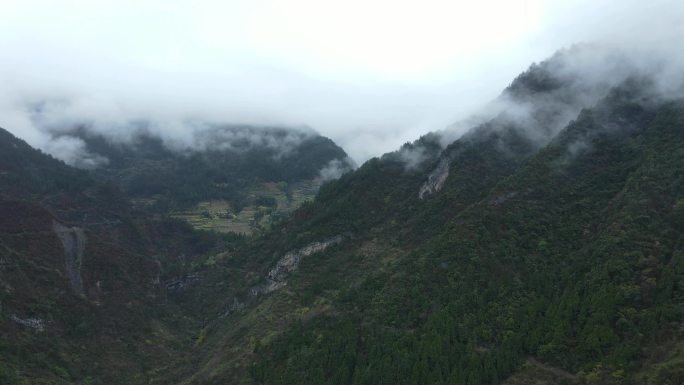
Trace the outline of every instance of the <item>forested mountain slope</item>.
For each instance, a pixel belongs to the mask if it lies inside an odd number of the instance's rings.
[[[174,353],[173,344],[182,344],[185,330],[192,330],[195,321],[180,309],[160,306],[168,303],[170,293],[169,282],[184,278],[193,259],[218,247],[225,247],[241,239],[196,232],[182,222],[171,220],[150,221],[145,214],[130,207],[126,196],[116,186],[93,179],[86,171],[78,170],[32,148],[0,128],[0,335],[0,384],[93,383],[144,383],[155,363]],[[167,342],[163,345],[149,346],[144,342],[151,334],[161,335]]]
[[[335,256],[361,268],[366,259],[381,256],[363,254],[364,243],[385,243],[401,249],[386,271],[342,270],[335,273],[355,278],[357,284],[326,285],[332,273],[315,261],[301,270],[297,281],[303,291],[331,302],[332,309],[299,324],[270,344],[255,349],[258,363],[251,372],[259,383],[392,383],[459,384],[497,383],[509,376],[528,355],[577,375],[575,382],[585,380],[597,383],[683,382],[680,350],[678,361],[655,369],[636,380],[641,364],[655,345],[681,342],[684,271],[681,245],[684,156],[684,104],[678,103],[645,107],[616,92],[594,109],[585,111],[550,144],[479,199],[453,215],[442,228],[424,221],[419,226],[430,226],[430,239],[415,248],[403,246],[403,239],[387,234],[359,234],[353,245]]]
[[[97,174],[109,175],[121,185],[123,190],[134,197],[165,199],[170,204],[190,204],[209,199],[225,199],[229,197],[233,202],[244,198],[242,189],[254,183],[263,182],[281,182],[290,183],[318,178],[321,170],[332,161],[345,162],[347,154],[331,140],[321,136],[309,129],[227,125],[216,125],[198,129],[190,134],[191,138],[171,140],[142,127],[130,133],[130,137],[119,142],[102,134],[83,128],[60,134],[82,139],[85,143],[88,152],[104,160],[95,170]]]
[[[684,158],[684,106],[681,101],[654,98],[650,79],[634,75],[607,89],[604,97],[584,109],[567,125],[536,137],[525,134],[530,127],[502,115],[478,127],[417,168],[407,168],[398,154],[371,160],[356,171],[322,187],[314,203],[303,206],[283,228],[218,261],[212,268],[212,285],[198,288],[201,306],[223,316],[214,318],[203,331],[202,344],[192,354],[192,369],[182,368],[188,383],[219,383],[226,380],[245,383],[310,384],[474,384],[523,383],[537,379],[553,383],[682,383],[682,306],[684,298],[681,234]],[[345,241],[301,260],[283,288],[263,296],[251,296],[247,289],[262,282],[286,251],[340,234]],[[448,171],[440,188],[421,194],[432,173]],[[542,125],[550,118],[542,113],[535,123]],[[207,296],[220,293],[220,305]],[[449,167],[439,167],[444,158]]]
[[[20,220],[4,220],[0,246],[6,247],[3,265],[3,327],[9,342],[2,347],[4,378],[35,383],[261,384],[684,384],[684,129],[684,98],[661,95],[655,73],[644,73],[607,54],[587,67],[586,47],[561,52],[523,73],[502,93],[489,117],[443,148],[444,133],[429,134],[322,186],[312,202],[305,203],[285,220],[253,237],[220,237],[179,227],[164,232],[162,223],[135,220],[138,226],[124,227],[137,211],[128,207],[119,217],[97,214],[122,223],[108,226],[106,238],[99,230],[86,230],[87,240],[111,245],[111,238],[129,245],[114,268],[87,270],[74,282],[65,261],[78,254],[80,232],[49,205],[36,204],[36,197],[47,196],[31,183],[31,197],[22,200],[8,181],[2,190],[14,193],[4,209]],[[127,193],[88,174],[55,164],[55,172],[74,173],[88,186],[111,186],[104,190],[129,202]],[[161,267],[175,273],[159,293],[153,263],[158,254]],[[31,281],[42,291],[55,290],[52,301],[40,301],[27,289]],[[113,257],[112,248],[87,245],[83,255]],[[49,252],[27,248],[24,238],[38,236]],[[107,358],[92,358],[102,340],[109,346]],[[38,350],[48,337],[58,342],[43,357]],[[194,256],[189,263],[170,263],[179,254]],[[43,278],[19,280],[17,271]],[[75,331],[98,335],[89,342]],[[70,238],[76,253],[64,252]],[[101,191],[101,187],[82,187],[77,191]],[[8,168],[3,177],[18,177]],[[83,293],[72,291],[82,281]],[[88,199],[77,196],[75,207]],[[53,217],[65,227],[52,225]],[[56,254],[60,259],[40,260]]]

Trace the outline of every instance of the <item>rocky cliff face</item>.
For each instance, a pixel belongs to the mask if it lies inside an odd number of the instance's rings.
[[[440,190],[449,176],[449,168],[450,164],[453,160],[453,154],[443,154],[437,166],[428,176],[428,178],[421,187],[418,195],[419,199],[423,199],[427,196]]]
[[[38,318],[20,318],[15,314],[10,315],[10,319],[19,324],[24,326],[35,330],[39,332],[45,331],[45,320]]]
[[[287,280],[297,269],[302,258],[325,250],[329,246],[341,243],[345,238],[341,235],[337,235],[323,241],[317,242],[313,242],[299,249],[290,251],[283,256],[269,272],[265,283],[256,286],[251,289],[251,293],[254,297],[260,294],[267,294],[287,285]]]
[[[65,260],[65,270],[72,287],[76,294],[80,295],[84,295],[83,288],[83,284],[81,274],[81,267],[86,241],[84,230],[79,227],[68,227],[58,222],[53,221],[53,230],[60,240],[64,248]]]
[[[174,278],[167,282],[165,286],[168,295],[176,294],[184,291],[188,288],[201,280],[201,275],[198,273],[189,273],[182,276]]]

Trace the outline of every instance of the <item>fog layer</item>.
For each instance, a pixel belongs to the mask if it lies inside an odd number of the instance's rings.
[[[613,47],[623,56],[609,57],[591,56],[574,68],[558,68],[559,73],[580,73],[594,84],[610,83],[623,74],[620,64],[627,57],[630,66],[657,72],[658,92],[674,92],[681,81],[684,5],[677,1],[525,1],[521,2],[489,1],[470,3],[435,1],[408,2],[372,1],[321,2],[296,0],[285,2],[165,2],[103,1],[96,4],[80,1],[28,1],[5,6],[0,17],[0,85],[0,125],[32,144],[73,164],[95,165],[104,161],[84,149],[82,141],[58,134],[79,125],[123,143],[134,133],[138,123],[143,120],[172,146],[195,145],[197,127],[223,123],[300,127],[307,126],[336,141],[359,163],[388,151],[427,132],[451,126],[445,141],[457,137],[473,123],[471,116],[486,117],[501,110],[499,93],[531,63],[544,60],[557,50],[582,41]],[[600,92],[585,86],[577,97],[595,98]],[[527,115],[525,103],[517,103],[521,118]],[[568,120],[576,112],[568,110]],[[411,154],[411,162],[421,154]]]

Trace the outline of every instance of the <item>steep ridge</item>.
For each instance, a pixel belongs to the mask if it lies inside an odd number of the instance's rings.
[[[72,287],[78,295],[83,295],[83,287],[81,273],[81,268],[83,260],[83,253],[85,248],[86,238],[83,229],[79,227],[67,227],[55,221],[53,223],[53,230],[60,240],[64,248],[65,260],[65,270]]]
[[[560,135],[482,198],[450,219],[445,227],[432,227],[434,236],[404,259],[381,284],[376,276],[368,276],[374,285],[348,288],[354,295],[323,293],[339,311],[305,322],[267,346],[256,348],[259,364],[251,371],[258,383],[497,383],[509,375],[527,354],[588,380],[619,384],[646,352],[640,349],[677,335],[681,327],[682,281],[681,236],[673,220],[679,215],[676,208],[684,193],[678,174],[684,166],[682,155],[684,122],[683,103],[671,104],[642,100],[639,81],[616,89],[594,109],[584,111]],[[680,381],[681,372],[673,368],[659,377]],[[369,295],[368,303],[358,302]]]
[[[0,224],[0,328],[3,341],[0,345],[0,382],[13,384],[32,383],[143,383],[160,360],[172,353],[171,343],[180,343],[187,328],[197,322],[178,308],[172,311],[163,282],[189,268],[178,258],[185,255],[189,261],[219,244],[231,241],[211,234],[200,234],[175,221],[150,221],[127,205],[127,200],[117,188],[95,181],[84,172],[70,167],[30,147],[4,130],[0,130]],[[161,333],[165,341],[149,345],[150,333]]]
[[[311,384],[332,383],[500,383],[530,356],[553,373],[570,373],[564,380],[622,382],[663,338],[681,338],[681,252],[674,221],[683,189],[677,175],[682,166],[682,104],[649,98],[649,80],[638,77],[621,81],[618,87],[605,89],[604,98],[580,112],[579,103],[570,105],[579,114],[565,127],[551,127],[556,118],[543,113],[548,130],[541,136],[526,135],[530,127],[502,114],[475,129],[417,167],[407,167],[399,152],[369,161],[358,170],[322,187],[315,201],[301,208],[284,227],[213,264],[213,287],[198,288],[197,296],[216,294],[226,299],[254,283],[273,265],[279,252],[340,233],[354,234],[352,240],[304,261],[288,283],[288,290],[271,293],[258,302],[208,324],[201,344],[192,354],[193,370],[175,371],[189,383],[239,382]],[[444,158],[451,163],[442,188],[420,198],[421,187]],[[220,305],[205,302],[202,306],[217,314],[232,302],[228,299]],[[676,370],[665,371],[658,378],[679,378]],[[540,85],[541,97],[550,97]]]

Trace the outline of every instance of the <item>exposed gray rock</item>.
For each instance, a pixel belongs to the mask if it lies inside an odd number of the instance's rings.
[[[45,323],[43,319],[37,318],[19,318],[16,314],[12,314],[10,317],[12,320],[24,326],[28,327],[37,331],[41,332],[45,330]]]
[[[201,281],[201,277],[199,273],[189,273],[191,274],[186,274],[180,277],[177,277],[169,281],[167,281],[166,286],[167,293],[170,295],[179,293],[185,290],[197,282]]]
[[[163,271],[161,262],[159,256],[153,254],[152,258],[157,266],[157,271],[155,276],[152,280],[152,284],[156,287],[160,285],[161,281],[161,277],[162,271]]]
[[[435,169],[429,174],[427,179],[421,187],[418,194],[419,199],[423,199],[427,196],[440,190],[443,186],[449,175],[450,164],[454,158],[454,154],[450,153],[443,153]]]
[[[250,291],[253,296],[261,294],[267,294],[287,285],[287,280],[297,268],[302,258],[309,255],[320,252],[331,246],[342,242],[345,238],[341,235],[337,235],[320,242],[313,242],[299,249],[290,251],[284,255],[268,273],[267,278],[265,283],[253,287]]]
[[[53,220],[53,229],[63,245],[65,256],[65,270],[72,287],[76,294],[83,295],[83,285],[81,275],[81,269],[86,240],[85,234],[83,229],[79,227],[69,227]]]
[[[244,309],[246,305],[238,300],[235,296],[231,305],[227,306],[226,309],[219,317],[222,318],[229,316],[229,315],[240,311]]]

